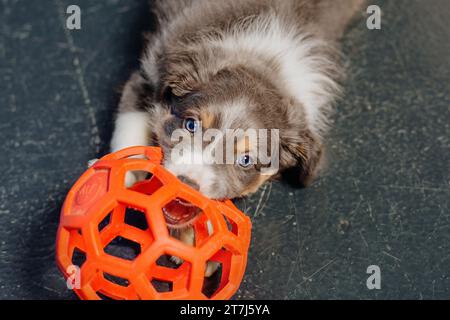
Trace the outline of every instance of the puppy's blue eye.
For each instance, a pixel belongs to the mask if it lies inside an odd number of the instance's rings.
[[[184,124],[185,129],[192,133],[194,133],[198,130],[199,126],[199,122],[196,119],[192,118],[186,118]]]
[[[250,155],[246,154],[247,155],[242,155],[238,160],[238,165],[244,168],[247,168],[253,165],[253,160]]]

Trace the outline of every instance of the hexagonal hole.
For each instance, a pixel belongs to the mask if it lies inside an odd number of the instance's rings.
[[[137,171],[127,171],[126,175],[125,176],[125,181],[124,181],[127,188],[132,188],[136,183],[144,181],[150,179],[152,175],[149,173],[145,171],[141,171],[135,170]]]
[[[207,276],[205,274],[205,278],[203,283],[202,292],[207,298],[211,298],[218,290],[219,289],[222,275],[222,264],[217,262],[212,261],[208,261],[206,265],[206,271],[209,268],[213,267],[215,270],[212,274]]]
[[[124,222],[129,225],[144,231],[146,231],[149,227],[146,217],[144,212],[128,207],[127,206],[125,213],[125,220]]]
[[[174,269],[179,269],[184,262],[183,261],[183,260],[177,257],[175,257],[180,263],[175,262],[173,258],[173,256],[165,254],[159,257],[156,262],[156,265],[167,268]]]
[[[108,281],[117,285],[124,287],[128,287],[130,283],[129,282],[127,279],[109,274],[110,273],[103,272],[103,277]]]
[[[151,173],[146,171],[128,171],[125,176],[125,185],[128,189],[148,195],[152,194],[162,187],[162,182]]]
[[[229,276],[231,264],[231,260],[232,254],[228,249],[223,248],[212,257],[212,258],[208,260],[205,267],[206,269],[204,282],[203,283],[202,292],[207,298],[211,298],[227,284],[229,280]]]
[[[131,261],[135,259],[141,252],[141,248],[140,244],[131,240],[124,238],[120,236],[116,236],[104,249],[105,253],[106,253],[112,256]]]
[[[176,229],[181,229],[186,227],[192,224],[200,217],[203,212],[200,208],[180,198],[176,198],[167,204],[162,208],[163,212],[166,223],[169,228]]]
[[[224,218],[226,222],[228,230],[237,236],[238,234],[238,227],[236,223],[232,220],[227,217],[228,216],[223,215]]]
[[[186,227],[188,228],[178,229],[169,229],[170,236],[180,241],[184,244],[191,246],[195,246],[196,244],[196,236],[194,227]]]
[[[111,220],[112,213],[111,212],[99,223],[98,227],[98,231],[101,232],[103,230],[110,224]]]
[[[149,267],[147,275],[149,280],[157,292],[163,293],[184,290],[188,289],[192,267],[191,262],[179,259],[178,263],[171,259],[172,255],[168,253],[164,253]]]
[[[75,247],[73,252],[71,262],[72,260],[72,264],[81,268],[84,263],[85,263],[87,258],[85,252]]]
[[[171,292],[173,291],[173,282],[165,280],[153,279],[151,281],[152,286],[154,287],[156,291],[160,293]]]

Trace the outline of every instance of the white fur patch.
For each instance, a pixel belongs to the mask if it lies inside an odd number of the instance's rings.
[[[139,146],[144,146],[148,145],[148,136],[149,114],[146,112],[125,112],[118,115],[115,125],[115,129],[111,143],[112,153],[128,147]]]
[[[216,175],[214,169],[214,165],[202,163],[204,160],[202,151],[184,152],[182,157],[170,157],[174,159],[167,159],[164,164],[166,169],[176,176],[182,175],[197,183],[200,187],[200,192],[208,197],[212,197],[214,189],[212,189],[213,185],[216,180]]]

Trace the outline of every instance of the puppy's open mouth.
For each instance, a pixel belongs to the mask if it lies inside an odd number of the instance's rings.
[[[163,213],[167,224],[169,228],[176,229],[184,228],[192,224],[198,217],[202,211],[197,207],[189,203],[184,202],[180,199],[176,199],[168,204],[163,208]]]

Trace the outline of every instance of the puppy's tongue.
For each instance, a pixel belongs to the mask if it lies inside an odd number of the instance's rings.
[[[199,208],[191,204],[182,201],[177,199],[168,204],[163,208],[163,212],[167,225],[172,228],[182,228],[195,221],[194,220],[198,217],[201,212]]]

